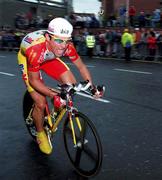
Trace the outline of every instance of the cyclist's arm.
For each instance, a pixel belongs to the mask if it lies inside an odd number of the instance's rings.
[[[29,82],[34,89],[44,95],[52,98],[56,95],[58,94],[56,93],[51,90],[40,80],[40,76],[39,71],[37,72],[28,71]]]
[[[73,62],[76,66],[80,72],[81,75],[84,80],[89,80],[89,81],[92,85],[92,79],[89,71],[86,66],[83,62],[81,58],[79,56],[78,59]]]
[[[80,73],[82,77],[85,81],[88,80],[89,80],[89,81],[92,85],[92,79],[89,71],[86,66],[83,62],[79,55],[78,54],[73,44],[74,43],[70,43],[68,46],[67,50],[65,54],[67,56],[69,56],[70,60],[74,63],[80,72]]]

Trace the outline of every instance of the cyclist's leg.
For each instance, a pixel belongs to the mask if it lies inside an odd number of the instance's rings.
[[[38,144],[41,151],[46,154],[50,154],[52,151],[52,147],[51,143],[50,141],[49,143],[50,139],[48,139],[46,134],[44,130],[43,123],[44,125],[44,112],[46,104],[46,100],[45,96],[44,96],[40,94],[35,91],[31,92],[30,94],[34,101],[34,107],[32,115],[37,132],[37,136],[36,139]]]
[[[41,67],[42,70],[51,77],[56,80],[60,82],[60,83],[69,84],[75,84],[76,82],[76,80],[73,74],[70,70],[69,67],[60,59],[59,58],[49,61],[45,62]]]
[[[46,101],[45,96],[42,95],[35,91],[34,91],[30,93],[31,96],[34,101],[34,107],[32,115],[37,131],[38,132],[40,132],[44,130],[43,126],[44,120],[43,122],[44,116],[44,112],[46,104]]]
[[[20,51],[19,50],[18,57],[18,62],[22,75],[22,77],[24,81],[28,91],[29,92],[31,96],[34,101],[34,107],[33,114],[32,114],[35,125],[38,132],[43,130],[43,121],[45,105],[46,101],[45,102],[45,97],[34,90],[29,83],[28,75],[27,70],[27,61],[26,57],[22,55]]]
[[[50,154],[52,151],[52,147],[48,140],[45,132],[43,127],[44,111],[46,103],[46,101],[45,96],[42,95],[37,92],[30,86],[28,77],[27,68],[27,61],[26,57],[21,54],[21,52],[19,52],[18,55],[18,62],[20,69],[22,73],[22,77],[26,85],[27,89],[31,96],[34,102],[34,107],[32,116],[33,118],[34,123],[36,127],[37,133],[37,141],[40,149],[43,153]]]

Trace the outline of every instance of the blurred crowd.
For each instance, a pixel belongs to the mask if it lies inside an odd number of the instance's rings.
[[[33,16],[30,12],[26,14],[22,13],[22,14],[17,13],[14,19],[14,24],[16,28],[21,29],[28,29],[32,27],[37,28],[47,28],[49,21],[53,19],[55,16],[49,14],[46,18],[42,18],[41,16]],[[93,14],[84,14],[80,13],[76,14],[77,13],[72,13],[68,16],[65,16],[66,19],[69,20],[74,27],[84,28],[85,27],[90,28],[88,27],[93,28],[100,27],[101,25],[101,24],[98,18]]]
[[[135,6],[130,6],[128,13],[128,17],[130,18],[127,18],[126,8],[123,4],[119,9],[117,14],[111,14],[108,18],[105,23],[106,26],[123,26],[128,25],[132,27],[162,27],[162,13],[161,9],[155,9],[152,13],[143,11],[137,12],[137,11]]]
[[[133,43],[131,57],[135,59],[152,60],[162,60],[162,31],[155,31],[154,29],[138,28],[130,28],[130,30],[129,31],[133,38]],[[124,34],[125,29],[118,29],[120,28],[115,29],[111,28],[112,29],[104,29],[91,32],[91,34],[93,34],[95,38],[95,44],[93,50],[93,55],[97,56],[112,57],[120,58],[124,58],[124,51],[121,39],[123,34]],[[75,32],[74,37],[74,43],[77,48],[79,53],[82,55],[87,55],[86,38],[90,31],[89,32],[86,28],[79,31]],[[154,49],[154,57],[150,58],[149,59],[150,54],[150,50]],[[154,42],[150,42],[150,38],[154,38]]]
[[[82,28],[80,29],[75,29],[73,35],[73,41],[80,55],[87,55],[87,53],[86,36],[91,33],[94,37],[95,38],[95,42],[93,50],[93,55],[96,56],[113,57],[122,58],[124,55],[123,49],[121,41],[122,34],[124,33],[124,29],[118,29],[120,28],[114,29],[110,28],[102,29],[93,29],[89,30],[88,28]],[[133,40],[134,44],[132,54],[132,58],[139,59],[147,59],[149,55],[149,48],[152,47],[156,50],[155,57],[154,59],[162,59],[162,31],[158,31],[153,29],[139,28],[132,28],[131,27],[130,32],[133,36]],[[27,30],[16,29],[14,30],[7,28],[6,29],[0,30],[0,49],[6,50],[17,50],[23,37],[29,32],[36,30],[35,28],[31,28]],[[155,42],[152,46],[151,44],[150,46],[149,39],[152,34],[155,37]]]
[[[73,40],[76,47],[80,55],[87,55],[88,47],[87,48],[86,38],[88,34],[93,34],[95,41],[93,51],[93,55],[98,56],[113,57],[122,58],[124,55],[121,39],[123,33],[126,25],[126,11],[124,6],[120,6],[118,17],[113,16],[112,14],[106,22],[106,27],[103,27],[104,21],[98,19],[92,14],[80,14],[72,13],[64,18],[68,19],[72,23],[74,27]],[[162,59],[162,31],[160,29],[155,27],[161,27],[162,18],[160,9],[156,9],[153,13],[149,18],[149,20],[146,18],[148,17],[146,13],[142,12],[137,16],[135,7],[131,6],[129,10],[129,14],[130,32],[133,36],[133,46],[131,54],[132,58],[139,59],[148,59],[150,47],[155,49],[155,58],[151,59]],[[15,29],[8,26],[2,27],[0,29],[0,49],[6,50],[18,50],[20,43],[22,39],[27,33],[40,29],[46,29],[50,20],[55,16],[49,15],[44,19],[39,16],[33,17],[31,13],[25,14],[16,14],[14,19],[14,23]],[[154,45],[150,45],[148,40],[152,33],[155,38],[155,42]]]
[[[87,14],[81,13],[76,13],[72,12],[67,16],[65,16],[66,19],[70,21],[73,25],[74,27],[87,28],[111,27],[126,27],[124,26],[138,27],[142,28],[143,27],[150,27],[156,28],[154,27],[161,28],[162,26],[162,14],[161,9],[156,9],[152,12],[147,12],[143,11],[137,12],[136,7],[131,5],[128,12],[128,16],[127,17],[126,7],[125,5],[121,5],[117,12],[113,14],[109,15],[106,19],[101,13],[98,17],[94,14],[86,13]],[[50,20],[54,18],[54,16],[49,14],[47,17],[43,18],[44,17],[34,15],[30,12],[26,13],[17,13],[14,18],[14,23],[15,27],[20,29],[24,29],[32,27],[39,28],[46,28]]]

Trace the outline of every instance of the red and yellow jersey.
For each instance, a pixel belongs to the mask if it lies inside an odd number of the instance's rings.
[[[46,47],[46,39],[44,35],[46,31],[42,30],[38,30],[40,31],[35,31],[26,35],[23,39],[20,46],[20,50],[23,55],[27,58],[27,67],[29,71],[36,72],[40,70],[40,67],[43,62],[47,60],[57,59],[53,53],[49,51],[48,50]],[[69,57],[72,62],[73,62],[79,58],[79,56],[73,44],[74,43],[69,43],[65,52],[63,55]]]

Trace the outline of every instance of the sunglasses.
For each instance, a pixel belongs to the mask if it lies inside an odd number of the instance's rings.
[[[65,40],[59,39],[61,38],[56,38],[55,36],[51,36],[52,39],[55,43],[60,44],[69,44],[67,43],[71,42],[72,38]]]

